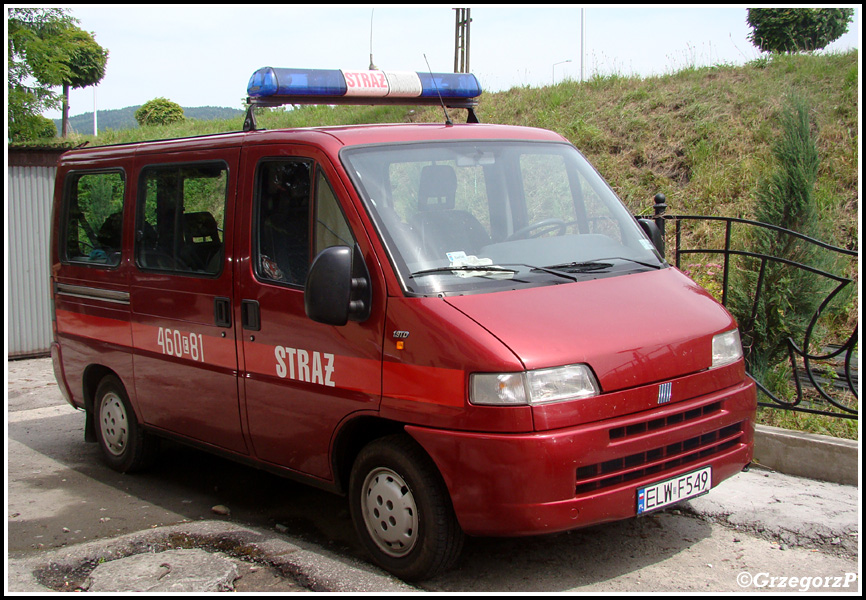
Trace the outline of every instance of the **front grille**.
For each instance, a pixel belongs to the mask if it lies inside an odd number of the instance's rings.
[[[740,443],[742,437],[744,421],[714,431],[661,447],[592,465],[578,467],[576,475],[576,494],[580,494],[604,489],[651,474],[675,468],[695,461],[710,458]]]
[[[609,432],[609,438],[613,440],[640,434],[674,425],[709,415],[721,411],[721,402],[716,402],[704,406],[647,421],[610,429]]]

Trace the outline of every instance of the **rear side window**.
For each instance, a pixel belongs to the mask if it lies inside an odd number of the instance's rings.
[[[62,247],[63,257],[66,261],[98,266],[117,266],[120,262],[122,243],[123,202],[125,185],[124,174],[118,171],[81,173],[70,175],[64,205],[64,221]]]
[[[136,260],[139,267],[150,270],[171,271],[187,274],[218,275],[222,269],[224,250],[224,229],[228,182],[228,169],[224,163],[211,164],[176,165],[145,167],[141,172],[136,233]]]

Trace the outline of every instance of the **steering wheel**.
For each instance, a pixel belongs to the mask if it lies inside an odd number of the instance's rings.
[[[510,241],[523,238],[530,238],[539,237],[550,232],[556,231],[558,235],[562,235],[565,231],[568,224],[561,219],[555,218],[550,218],[532,223],[524,227],[519,229],[506,238],[506,241]],[[536,232],[532,235],[529,235],[531,232]]]

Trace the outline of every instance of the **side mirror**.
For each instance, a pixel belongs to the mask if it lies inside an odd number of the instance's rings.
[[[663,258],[665,255],[665,241],[661,231],[653,219],[638,219],[638,223],[650,239],[657,250]]]
[[[327,248],[317,255],[312,264],[307,277],[304,295],[305,312],[310,319],[326,324],[341,326],[346,324],[349,320],[364,321],[370,316],[372,297],[370,277],[358,244],[352,248],[345,246],[335,246]]]

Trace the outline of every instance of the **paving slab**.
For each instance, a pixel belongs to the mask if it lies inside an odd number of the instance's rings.
[[[89,581],[81,588],[90,592],[116,592],[120,591],[162,593],[222,592],[234,590],[233,583],[239,576],[239,570],[235,562],[226,557],[199,549],[177,549],[154,553],[139,554],[99,564],[89,575]]]

